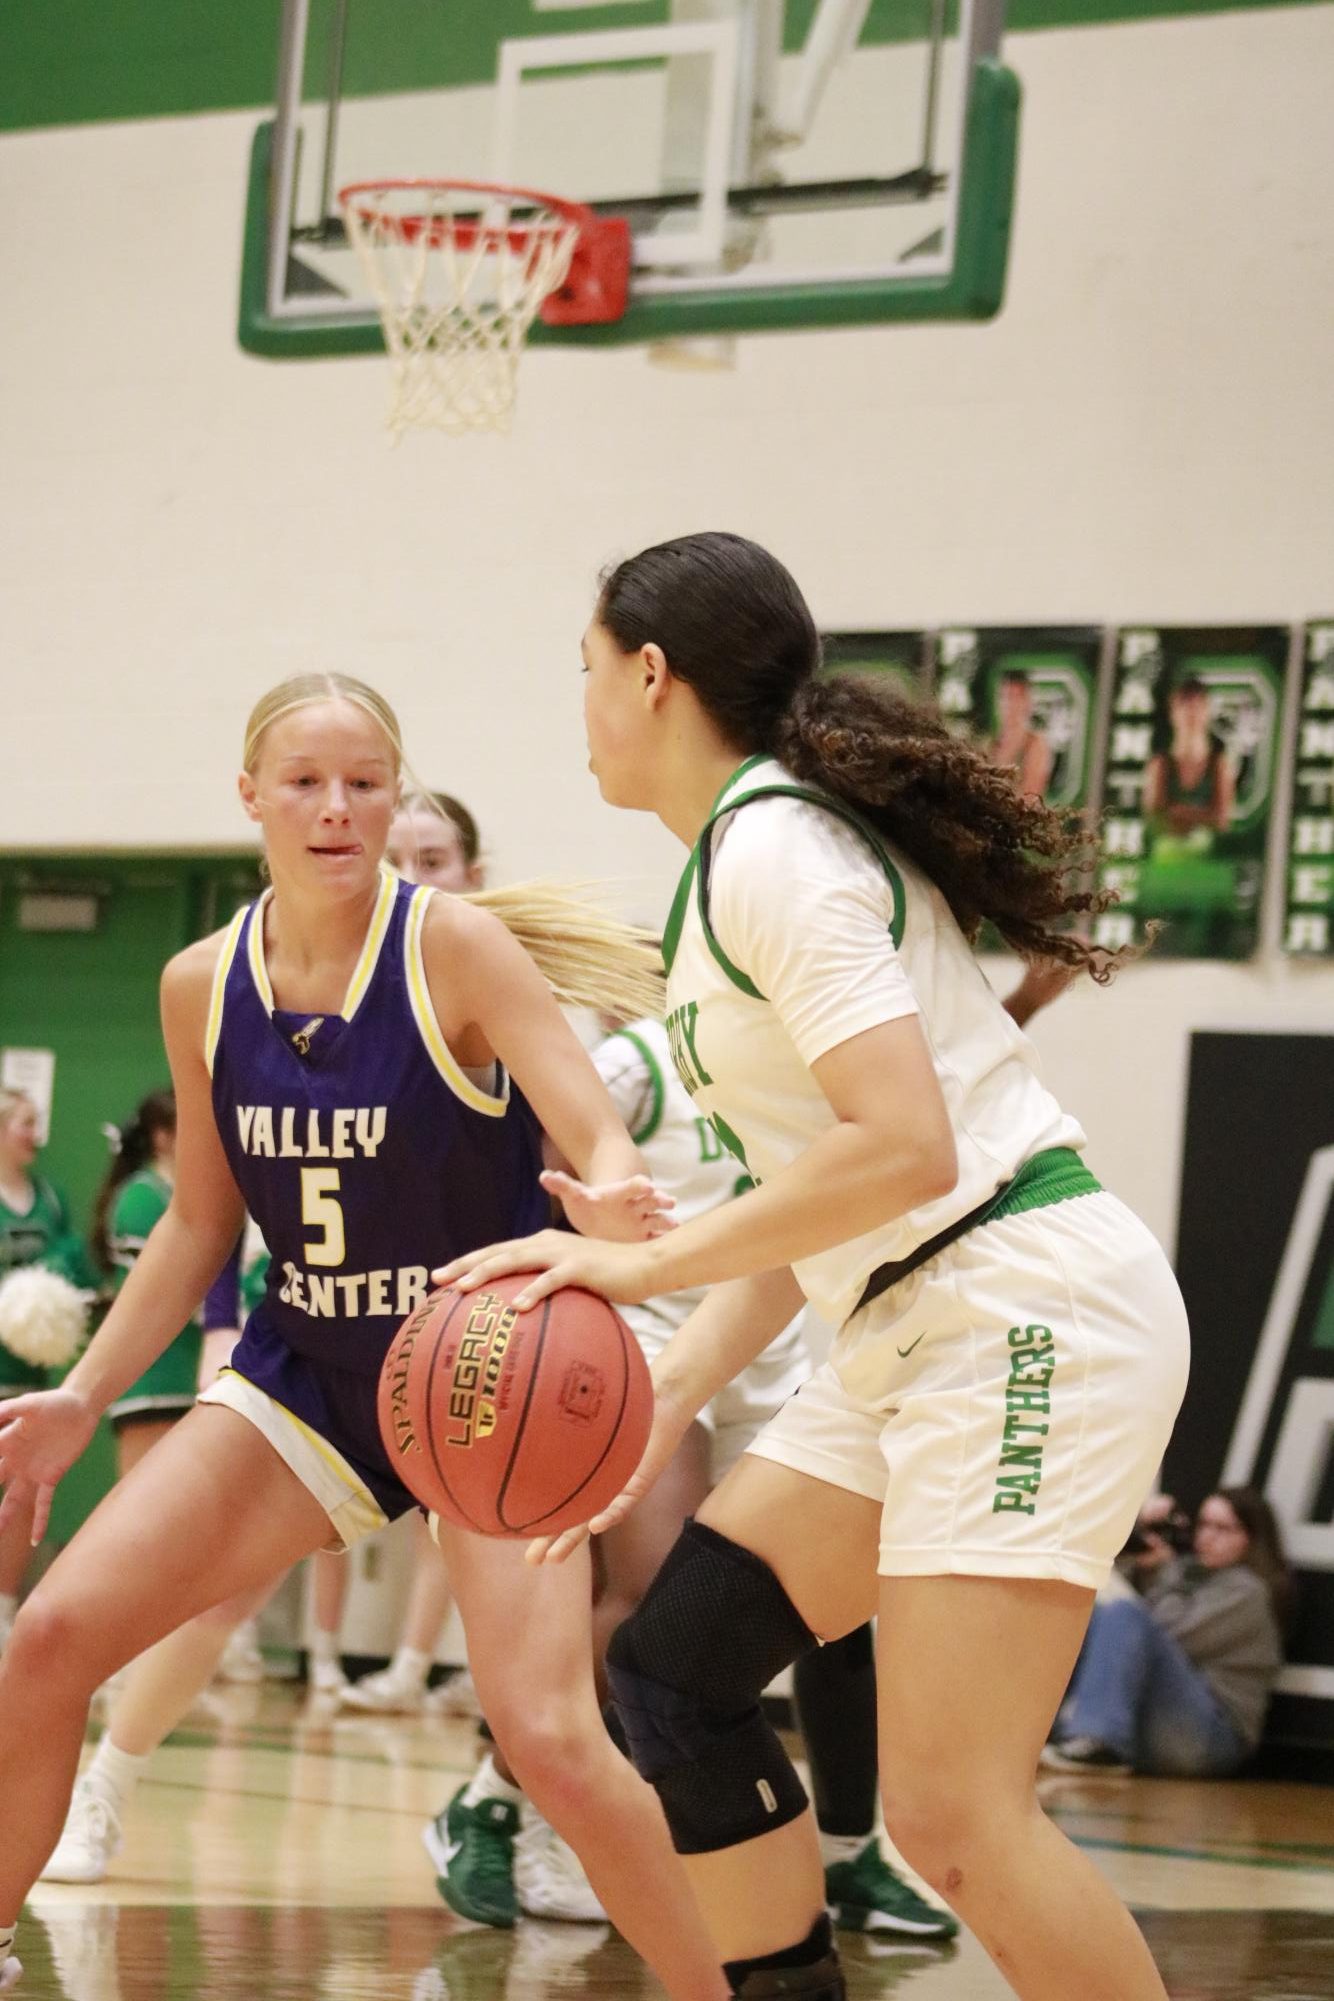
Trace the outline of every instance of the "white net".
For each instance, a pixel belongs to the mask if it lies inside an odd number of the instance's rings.
[[[565,282],[581,229],[577,212],[567,213],[529,193],[442,183],[389,183],[344,188],[341,197],[348,230],[378,303],[393,375],[388,426],[395,440],[410,428],[438,428],[457,435],[472,430],[507,430],[513,409],[518,366],[528,331],[544,300]]]

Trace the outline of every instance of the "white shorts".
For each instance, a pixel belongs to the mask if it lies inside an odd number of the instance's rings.
[[[793,1320],[740,1375],[722,1389],[698,1415],[697,1420],[710,1434],[710,1463],[712,1483],[716,1485],[811,1374],[812,1365],[803,1334],[805,1315]],[[620,1309],[650,1366],[664,1350],[677,1328],[651,1314],[639,1313],[633,1307]]]
[[[763,1431],[751,1452],[882,1504],[879,1572],[884,1575],[974,1574],[1058,1579],[1096,1590],[1103,1583],[1153,1483],[1182,1397],[1188,1369],[1188,1330],[1183,1302],[1164,1252],[1143,1224],[1114,1197],[1103,1190],[1009,1216],[973,1230],[849,1321],[836,1337],[831,1356]]]

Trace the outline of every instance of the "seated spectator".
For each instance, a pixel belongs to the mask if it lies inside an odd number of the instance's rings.
[[[1190,1553],[1177,1553],[1156,1525],[1162,1512],[1143,1518],[1126,1555],[1138,1594],[1098,1601],[1055,1732],[1040,1761],[1046,1769],[1111,1774],[1131,1771],[1178,1777],[1222,1777],[1238,1772],[1259,1744],[1269,1699],[1280,1668],[1289,1579],[1277,1525],[1268,1501],[1252,1488],[1228,1488],[1210,1495],[1198,1510]]]

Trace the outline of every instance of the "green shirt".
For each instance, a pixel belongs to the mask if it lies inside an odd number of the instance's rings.
[[[169,1208],[172,1186],[153,1168],[144,1168],[131,1175],[116,1192],[108,1220],[108,1245],[113,1271],[113,1286],[118,1292],[142,1250],[150,1233]],[[186,1326],[193,1329],[197,1319],[192,1319]]]
[[[34,1200],[26,1213],[16,1212],[0,1197],[0,1278],[15,1269],[40,1262],[47,1263],[51,1252],[69,1236],[68,1216],[63,1198],[51,1184],[40,1177],[33,1177]]]

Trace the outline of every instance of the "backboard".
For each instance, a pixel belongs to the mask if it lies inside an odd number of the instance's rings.
[[[271,356],[371,352],[382,344],[377,312],[343,226],[337,189],[360,179],[442,175],[519,184],[576,199],[629,222],[634,240],[630,299],[623,317],[603,324],[533,328],[533,339],[584,343],[640,341],[900,320],[989,318],[1003,298],[1017,142],[1019,85],[999,59],[1005,0],[540,0],[412,0],[284,0],[275,115],[255,135],[248,194],[239,337],[249,350]]]

